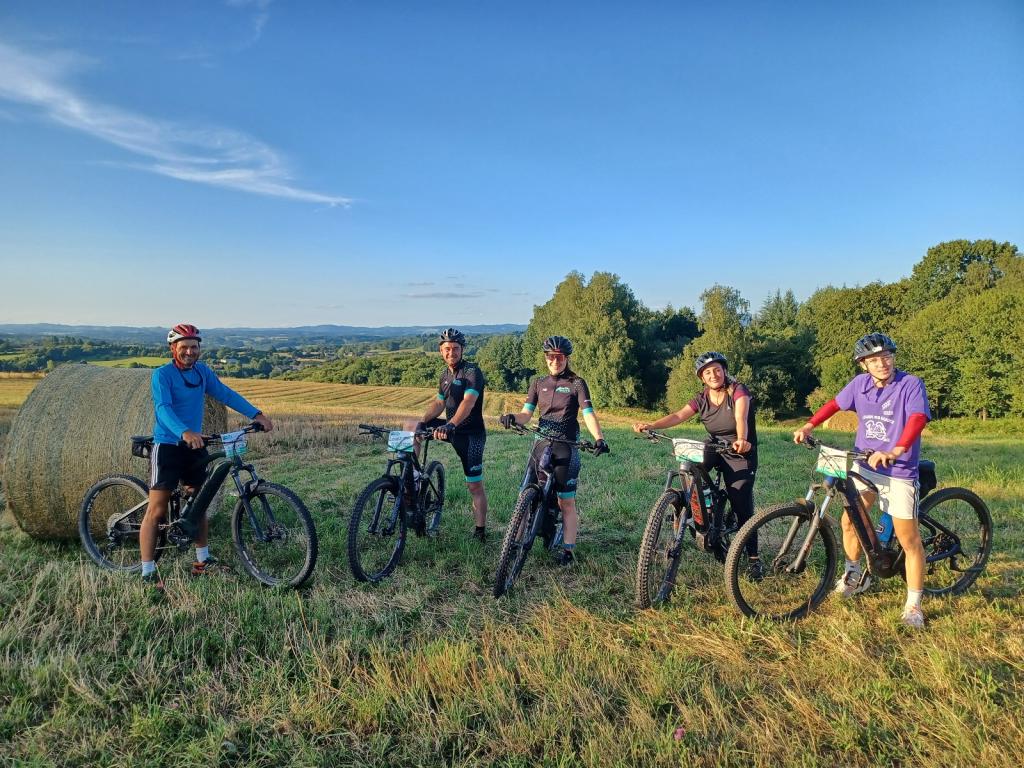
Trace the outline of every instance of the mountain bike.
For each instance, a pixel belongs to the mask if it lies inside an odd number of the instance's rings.
[[[493,589],[494,598],[499,598],[511,588],[521,572],[536,537],[540,532],[546,549],[555,550],[562,544],[562,519],[554,484],[554,470],[553,447],[555,443],[565,444],[590,453],[595,453],[596,444],[583,440],[570,440],[554,436],[533,427],[513,423],[510,428],[518,434],[534,433],[546,446],[539,461],[535,460],[532,449],[517,501],[503,539]]]
[[[348,551],[350,567],[356,580],[377,583],[391,574],[400,561],[406,542],[408,528],[412,528],[416,535],[435,537],[439,532],[445,493],[445,469],[439,461],[426,462],[428,445],[434,434],[431,430],[399,431],[375,425],[359,424],[360,434],[387,439],[387,449],[395,455],[388,459],[384,473],[364,488],[355,502],[348,527]],[[417,455],[417,441],[422,441],[422,456]]]
[[[641,541],[636,573],[635,602],[639,608],[648,608],[666,603],[672,594],[686,543],[692,541],[697,551],[711,554],[720,562],[724,562],[731,535],[738,529],[731,509],[726,513],[728,496],[723,483],[721,470],[716,467],[710,472],[702,466],[708,453],[734,453],[731,444],[715,437],[704,441],[673,437],[646,429],[643,434],[651,441],[670,440],[674,455],[679,462],[679,469],[668,472],[663,491],[651,509]]]
[[[841,546],[827,511],[836,496],[849,517],[867,559],[867,573],[876,578],[905,577],[904,553],[892,533],[891,521],[884,514],[877,529],[861,502],[852,477],[877,492],[876,486],[856,472],[854,461],[866,461],[869,453],[833,448],[808,435],[804,441],[808,448],[819,449],[815,472],[823,477],[812,481],[805,498],[761,510],[739,530],[725,563],[727,594],[746,616],[765,616],[775,620],[799,619],[818,606],[828,594],[835,578]],[[920,461],[919,468],[920,499],[918,520],[926,557],[925,592],[934,596],[963,593],[978,577],[986,566],[992,544],[992,520],[985,502],[968,488],[946,488],[930,493],[937,485],[934,462]],[[743,544],[755,534],[758,538],[764,577],[759,582],[745,577]]]
[[[317,535],[309,513],[301,500],[289,488],[260,479],[252,464],[243,462],[242,457],[247,450],[246,435],[263,429],[254,423],[237,432],[204,437],[204,445],[222,447],[205,457],[206,476],[200,487],[190,494],[180,487],[172,492],[167,515],[158,525],[155,559],[170,549],[186,550],[193,541],[202,520],[220,488],[230,474],[238,498],[230,519],[233,541],[243,567],[254,578],[265,585],[299,587],[309,578],[315,567],[318,551]],[[149,487],[142,480],[130,475],[113,474],[101,478],[87,491],[79,513],[79,535],[88,554],[100,566],[109,570],[132,572],[141,570],[139,532],[148,504]],[[135,436],[131,438],[132,456],[149,460],[154,447],[153,436]]]

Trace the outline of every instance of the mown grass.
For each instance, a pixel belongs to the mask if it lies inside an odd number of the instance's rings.
[[[22,765],[880,765],[1015,765],[1024,743],[1020,706],[1024,692],[1024,612],[1019,598],[1024,580],[1024,450],[1016,440],[940,436],[926,440],[926,453],[938,463],[940,484],[966,484],[987,498],[996,521],[995,548],[987,571],[967,596],[926,603],[930,627],[915,635],[898,625],[903,583],[890,580],[848,605],[832,599],[802,624],[778,626],[741,619],[725,600],[719,566],[701,557],[687,563],[677,598],[668,610],[637,612],[631,607],[636,552],[646,515],[672,462],[667,447],[633,439],[624,427],[608,429],[613,455],[584,461],[579,504],[583,522],[577,567],[561,572],[543,554],[533,557],[511,596],[496,602],[489,595],[501,531],[515,495],[530,441],[501,431],[489,434],[485,473],[492,506],[490,540],[482,547],[470,540],[469,497],[459,480],[459,464],[447,446],[430,446],[448,468],[449,494],[439,540],[413,540],[393,578],[376,587],[355,584],[347,569],[344,540],[348,509],[358,490],[383,469],[383,448],[354,435],[358,421],[398,422],[384,407],[360,412],[352,403],[330,406],[249,391],[280,427],[252,441],[261,473],[296,490],[313,512],[321,538],[321,559],[313,585],[299,593],[262,590],[240,573],[199,583],[188,579],[185,556],[163,561],[169,600],[153,606],[138,581],[99,572],[74,544],[35,543],[6,524],[0,533],[0,760]],[[802,495],[814,456],[786,442],[784,431],[764,429],[757,499],[760,504]],[[233,559],[224,513],[215,518],[213,548],[228,561]],[[418,411],[419,404],[403,402],[396,412]]]

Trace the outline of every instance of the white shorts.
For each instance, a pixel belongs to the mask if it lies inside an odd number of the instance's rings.
[[[853,470],[874,484],[878,490],[878,498],[877,503],[880,510],[887,513],[894,518],[910,520],[916,519],[918,515],[918,491],[919,485],[916,479],[896,478],[880,474],[871,470],[865,465],[859,463],[854,465]],[[853,478],[856,490],[861,493],[870,489],[857,478]]]

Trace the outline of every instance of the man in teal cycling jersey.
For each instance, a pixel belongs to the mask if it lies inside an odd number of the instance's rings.
[[[180,482],[190,491],[194,491],[204,480],[206,452],[202,432],[204,398],[207,394],[262,426],[267,432],[273,429],[272,421],[240,395],[222,383],[209,367],[198,361],[201,339],[199,329],[189,324],[179,324],[170,330],[167,338],[172,357],[171,362],[153,371],[151,383],[155,412],[154,443],[151,461],[149,504],[140,528],[140,546],[143,579],[161,592],[164,586],[156,569],[155,552],[158,522],[166,516],[171,495]],[[209,555],[207,543],[207,521],[204,515],[195,538],[196,558],[191,570],[194,576],[203,575],[217,560]]]
[[[441,333],[439,339],[439,352],[447,365],[440,377],[438,392],[417,427],[434,428],[434,438],[450,442],[462,463],[465,480],[471,497],[475,521],[474,537],[482,543],[486,537],[486,522],[488,502],[483,480],[483,457],[486,435],[482,414],[485,380],[483,373],[476,364],[464,360],[465,334],[453,328],[448,328]],[[445,421],[438,419],[443,412],[446,417]]]

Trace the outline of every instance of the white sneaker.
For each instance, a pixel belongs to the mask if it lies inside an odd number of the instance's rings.
[[[870,574],[855,571],[851,571],[844,574],[836,583],[834,592],[845,598],[850,598],[865,591],[870,587],[872,580]]]
[[[913,629],[923,629],[925,626],[925,617],[921,608],[917,606],[915,606],[904,611],[902,618],[902,623]]]

